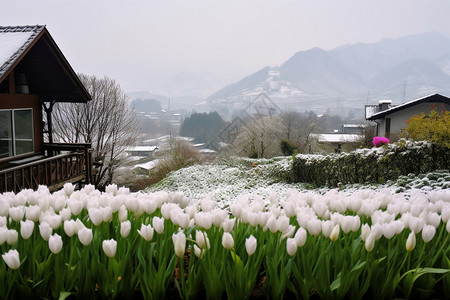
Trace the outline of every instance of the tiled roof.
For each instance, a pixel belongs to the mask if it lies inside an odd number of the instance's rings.
[[[0,79],[9,69],[24,52],[33,41],[45,27],[44,25],[30,25],[25,26],[0,26]]]

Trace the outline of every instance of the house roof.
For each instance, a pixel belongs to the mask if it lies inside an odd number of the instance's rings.
[[[361,135],[357,134],[346,134],[332,133],[330,134],[311,134],[311,137],[315,138],[319,141],[317,142],[326,143],[346,143],[357,142],[360,138],[361,140]]]
[[[86,102],[92,98],[68,62],[44,25],[28,25],[26,26],[0,26],[0,83],[6,79],[11,72],[24,73],[30,89],[30,93],[39,95],[43,101],[72,102]]]
[[[413,106],[421,103],[432,102],[441,102],[450,105],[450,98],[447,97],[436,93],[431,95],[410,101],[390,108],[373,114],[369,117],[366,119],[370,120],[374,120],[379,119],[389,114],[402,110],[406,109]]]

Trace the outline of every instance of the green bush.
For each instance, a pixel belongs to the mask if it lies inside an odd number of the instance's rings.
[[[449,147],[444,145],[431,143],[424,141],[415,142],[408,140],[402,139],[398,142],[381,147],[369,149],[359,149],[349,153],[345,153],[328,155],[297,155],[294,160],[292,168],[292,181],[297,182],[301,182],[314,184],[318,186],[338,186],[338,184],[369,183],[384,183],[390,180],[395,180],[402,175],[414,174],[416,175],[431,172],[435,170],[450,169],[450,164]]]

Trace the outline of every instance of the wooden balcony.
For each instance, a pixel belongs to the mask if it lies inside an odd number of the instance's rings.
[[[37,189],[39,185],[46,185],[52,191],[59,189],[66,183],[70,183],[83,182],[88,184],[92,182],[92,150],[90,144],[68,144],[55,143],[44,145],[45,153],[27,158],[14,161],[9,161],[7,167],[0,170],[0,193],[11,191],[16,193],[23,189]]]

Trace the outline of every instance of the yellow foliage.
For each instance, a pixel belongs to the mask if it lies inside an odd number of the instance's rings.
[[[409,124],[406,130],[410,138],[416,140],[425,140],[436,143],[444,145],[450,147],[450,111],[440,111],[440,112],[433,108],[429,114],[425,114],[417,115],[413,117],[407,121]]]

